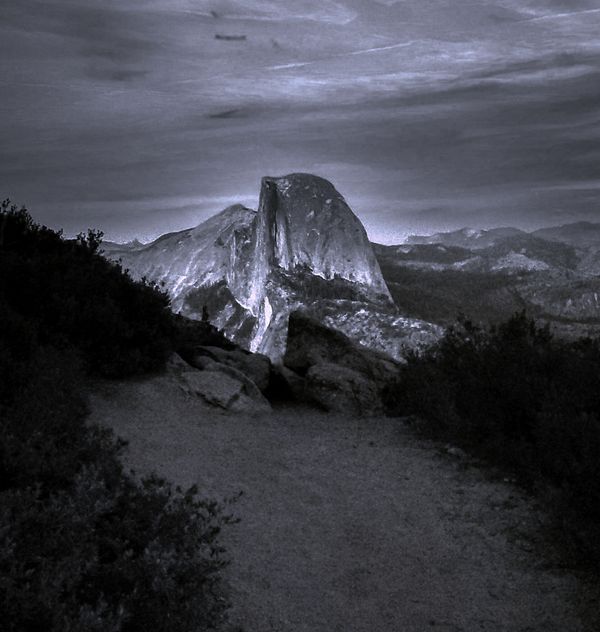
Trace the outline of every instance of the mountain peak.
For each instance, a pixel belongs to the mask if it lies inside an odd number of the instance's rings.
[[[228,207],[216,214],[210,217],[192,229],[187,229],[191,234],[198,233],[203,234],[207,232],[218,228],[223,229],[230,225],[241,223],[245,224],[252,221],[256,214],[255,210],[248,208],[241,204],[235,204]]]
[[[289,271],[299,268],[307,268],[311,273],[326,279],[342,279],[369,287],[376,294],[389,296],[363,225],[349,207],[343,197],[328,180],[311,174],[303,173],[293,173],[282,177],[266,177],[262,179],[259,207],[259,223],[261,236],[257,245],[260,255],[266,257],[268,265]]]
[[[344,326],[349,316],[375,314],[382,322],[395,319],[395,308],[364,227],[332,183],[318,176],[305,173],[293,173],[280,177],[262,177],[258,212],[239,204],[232,205],[194,228],[163,236],[139,252],[118,253],[125,265],[139,277],[146,276],[164,284],[171,297],[173,309],[191,317],[199,317],[203,306],[207,306],[215,324],[238,342],[251,349],[267,353],[273,358],[281,357],[284,350],[289,312],[300,307],[310,308],[323,315],[327,306]]]
[[[262,177],[261,188],[266,188],[274,187],[282,195],[288,197],[293,195],[322,197],[328,195],[341,198],[342,197],[337,191],[331,182],[317,175],[307,173],[298,172],[276,177],[270,176]]]

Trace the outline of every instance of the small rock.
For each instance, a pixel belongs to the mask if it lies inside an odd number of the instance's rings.
[[[378,394],[376,384],[357,371],[331,363],[322,363],[314,366],[309,369],[306,376],[306,391],[307,397],[328,411],[340,412],[362,416],[369,416],[381,413],[381,408],[378,404]]]
[[[450,455],[461,459],[464,459],[468,457],[467,453],[461,449],[457,447],[449,445],[448,444],[445,448],[445,452]]]

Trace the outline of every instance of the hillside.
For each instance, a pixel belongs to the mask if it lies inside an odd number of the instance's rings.
[[[502,321],[518,310],[525,309],[533,316],[550,324],[556,333],[569,337],[600,334],[600,302],[598,298],[598,275],[600,271],[600,241],[593,225],[572,224],[528,233],[514,229],[493,229],[485,231],[464,230],[421,237],[410,237],[405,244],[393,246],[373,245],[382,273],[397,306],[406,316],[444,325],[451,324],[460,313],[482,323]]]
[[[464,320],[423,353],[409,353],[404,365],[327,327],[329,320],[299,310],[290,314],[283,367],[274,367],[267,357],[246,352],[225,339],[202,315],[199,323],[171,313],[167,294],[146,281],[136,282],[98,253],[101,235],[93,230],[73,241],[34,223],[27,211],[2,208],[0,248],[0,473],[0,572],[0,605],[8,632],[78,630],[184,632],[211,629],[234,632],[236,624],[267,630],[420,630],[434,626],[468,630],[524,629],[594,631],[594,592],[578,559],[568,561],[578,572],[565,571],[565,552],[540,527],[557,530],[588,563],[598,559],[598,383],[600,352],[598,341],[563,343],[519,314],[488,332]],[[358,310],[356,297],[338,298],[344,284],[295,271],[287,280],[307,301],[334,292],[332,322],[343,316],[370,331],[370,312]],[[559,501],[545,510],[511,483],[490,480],[478,466],[494,464],[501,475]],[[417,438],[415,430],[458,443],[487,461],[478,462],[451,444],[433,444]],[[411,427],[405,414],[420,414],[418,425]],[[111,428],[131,442],[129,453]],[[187,487],[173,486],[153,471]],[[406,336],[390,327],[389,338]],[[123,249],[144,252],[137,243]],[[178,243],[181,233],[163,239]],[[217,500],[198,496],[199,488]]]
[[[150,629],[162,632],[225,628],[227,605],[219,572],[227,562],[217,534],[230,520],[218,505],[200,497],[195,489],[183,490],[153,475],[139,478],[124,469],[119,459],[124,444],[106,428],[89,423],[84,392],[90,379],[131,377],[161,371],[176,342],[176,327],[165,295],[147,283],[134,283],[122,270],[97,254],[101,236],[93,230],[71,242],[63,238],[61,234],[36,224],[27,212],[4,202],[0,211],[0,608],[5,632],[63,632],[67,630],[141,632]]]

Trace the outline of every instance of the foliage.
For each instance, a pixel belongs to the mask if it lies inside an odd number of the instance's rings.
[[[0,607],[3,613],[3,629],[8,631],[42,630],[46,632],[69,630],[88,630],[128,632],[152,630],[180,632],[211,629],[223,621],[227,605],[220,595],[219,572],[225,563],[216,539],[223,520],[218,506],[195,498],[193,491],[174,490],[160,479],[147,479],[140,485],[122,474],[112,483],[95,465],[79,470],[70,485],[47,496],[38,488],[12,489],[0,495]]]
[[[218,540],[221,527],[232,521],[215,502],[200,499],[195,488],[184,491],[154,477],[139,480],[124,471],[117,456],[124,445],[106,429],[87,425],[83,391],[86,370],[105,375],[131,374],[159,366],[171,342],[171,323],[166,298],[146,283],[137,284],[97,255],[101,235],[93,231],[73,242],[64,241],[59,233],[35,225],[27,212],[4,204],[0,216],[0,608],[3,630],[10,632],[143,632],[181,632],[220,628],[228,608],[220,582],[220,572],[227,561]]]
[[[511,314],[523,307],[523,301],[516,290],[519,277],[501,273],[487,273],[447,270],[414,269],[396,265],[388,260],[380,258],[381,271],[394,301],[406,316],[425,320],[447,326],[452,324],[460,313],[465,313],[474,320],[480,322],[496,322],[509,318]]]
[[[393,413],[414,415],[422,419],[425,428],[434,436],[457,443],[492,462],[517,473],[525,483],[548,485],[558,491],[563,501],[561,509],[572,535],[587,533],[580,544],[600,559],[600,548],[597,543],[600,532],[600,340],[585,339],[569,342],[554,339],[547,327],[540,327],[523,312],[519,312],[502,324],[483,329],[462,318],[436,346],[420,354],[410,355],[397,383],[387,391],[387,403]]]
[[[110,263],[98,254],[102,234],[92,230],[73,241],[65,240],[61,234],[35,224],[25,209],[18,210],[5,200],[0,215],[0,301],[13,307],[27,324],[32,336],[40,338],[40,342],[58,347],[76,347],[90,372],[103,376],[117,377],[158,369],[163,365],[172,347],[173,326],[167,295],[148,282],[135,282],[123,272],[118,264]]]

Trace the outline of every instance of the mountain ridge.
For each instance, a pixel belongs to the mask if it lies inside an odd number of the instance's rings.
[[[237,343],[250,350],[265,353],[275,360],[280,360],[285,350],[288,314],[297,309],[306,309],[315,317],[353,337],[363,344],[401,356],[403,343],[408,340],[417,345],[437,337],[442,332],[436,326],[400,317],[381,272],[373,247],[362,224],[333,185],[325,179],[307,173],[295,173],[280,177],[266,176],[262,180],[258,211],[239,205],[231,206],[193,228],[164,235],[140,249],[109,245],[104,254],[111,259],[119,259],[135,278],[146,277],[162,285],[171,297],[173,311],[199,320],[206,306],[213,323]]]
[[[600,248],[600,223],[585,221],[579,221],[558,225],[549,226],[529,231],[510,226],[487,229],[477,229],[466,227],[451,231],[442,231],[427,235],[410,235],[396,246],[407,245],[442,244],[449,246],[476,248],[486,248],[503,238],[528,235],[548,241],[567,243],[574,246],[583,248],[596,245]]]

